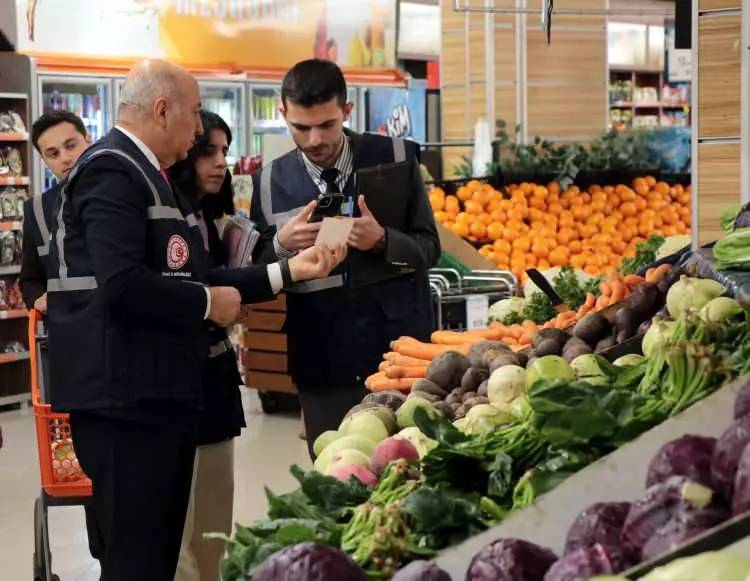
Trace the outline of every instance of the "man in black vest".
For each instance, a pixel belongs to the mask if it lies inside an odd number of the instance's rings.
[[[325,430],[337,428],[346,411],[365,395],[364,378],[375,372],[390,342],[404,334],[427,340],[434,326],[428,271],[439,259],[440,247],[434,219],[419,169],[419,146],[414,143],[372,134],[358,134],[343,128],[352,111],[343,74],[334,63],[315,59],[297,64],[284,76],[280,108],[298,148],[268,164],[253,176],[252,218],[264,233],[255,252],[256,260],[271,261],[291,256],[313,244],[321,224],[310,221],[320,195],[344,193],[347,200],[341,210],[356,218],[349,240],[350,253],[344,264],[326,279],[292,287],[287,298],[287,322],[289,365],[302,405],[307,440],[311,456],[314,439]],[[412,164],[412,188],[402,193],[408,210],[408,226],[402,230],[380,225],[355,187],[355,172],[363,168],[397,162]]]
[[[46,166],[51,170],[59,182],[42,194],[24,201],[23,246],[21,272],[19,278],[19,284],[27,309],[35,308],[45,314],[47,309],[46,282],[49,275],[49,245],[50,229],[60,196],[60,184],[71,171],[81,154],[88,148],[92,141],[81,119],[73,113],[63,110],[46,112],[32,124],[31,139]]]
[[[190,490],[195,451],[197,417],[202,404],[203,371],[210,352],[211,325],[228,326],[238,317],[240,302],[268,301],[283,287],[312,276],[325,276],[344,257],[344,250],[311,249],[290,260],[255,268],[210,270],[196,219],[169,181],[163,169],[184,158],[201,130],[199,89],[195,80],[182,68],[160,61],[143,61],[130,72],[123,87],[117,127],[84,154],[64,183],[51,242],[51,260],[56,272],[48,281],[48,320],[53,410],[70,413],[73,442],[82,468],[93,482],[93,501],[103,544],[102,573],[106,581],[171,581],[174,577]]]

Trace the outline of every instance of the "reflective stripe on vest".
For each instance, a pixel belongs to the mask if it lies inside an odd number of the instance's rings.
[[[406,161],[406,149],[404,140],[393,136],[392,140],[394,160],[394,163],[400,163]]]
[[[73,170],[64,184],[61,191],[61,201],[57,218],[58,228],[56,237],[59,257],[59,279],[49,279],[47,286],[48,292],[56,292],[93,290],[97,288],[95,276],[68,277],[68,268],[65,258],[64,243],[66,232],[63,216],[66,197],[67,186],[85,164],[78,164]],[[87,157],[86,161],[105,154],[113,154],[126,160],[138,170],[144,179],[152,194],[154,205],[147,207],[147,216],[149,220],[170,220],[185,221],[185,218],[179,208],[164,205],[156,187],[143,169],[129,154],[117,149],[101,149],[94,152]]]
[[[46,256],[49,254],[50,234],[44,214],[42,199],[42,194],[33,196],[32,201],[33,213],[37,228],[43,241],[42,245],[37,246],[37,252],[40,257]]]

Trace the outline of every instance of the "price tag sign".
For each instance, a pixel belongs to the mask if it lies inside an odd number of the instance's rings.
[[[487,327],[489,304],[489,297],[486,295],[472,295],[466,297],[466,326],[467,330]]]

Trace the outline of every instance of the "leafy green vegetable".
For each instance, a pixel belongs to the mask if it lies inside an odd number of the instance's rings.
[[[523,323],[524,317],[522,313],[514,312],[508,314],[505,318],[502,319],[501,323],[506,326]]]
[[[729,233],[734,230],[734,224],[735,220],[739,214],[742,210],[742,204],[731,204],[722,214],[720,220],[721,227],[724,232]]]
[[[552,305],[551,301],[547,295],[541,292],[533,293],[530,298],[529,297],[522,313],[522,320],[530,320],[537,324],[542,324],[555,317],[557,313]]]
[[[569,266],[564,266],[554,278],[552,283],[557,293],[565,304],[571,309],[576,310],[585,302],[586,294],[584,287],[580,282],[573,268]]]
[[[647,241],[636,244],[637,252],[634,258],[622,260],[620,271],[623,275],[633,274],[640,269],[656,261],[658,251],[665,242],[664,238],[657,235],[653,235]]]
[[[523,508],[531,504],[541,495],[553,489],[564,480],[597,459],[599,455],[593,451],[583,452],[584,451],[559,450],[550,458],[527,472],[518,482],[513,492],[513,509]]]
[[[714,256],[718,260],[716,268],[720,270],[750,270],[750,250],[748,250],[750,242],[750,228],[737,228],[716,243],[713,248]]]

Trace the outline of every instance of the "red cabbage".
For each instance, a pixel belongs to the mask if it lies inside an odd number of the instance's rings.
[[[693,435],[686,435],[667,443],[659,450],[650,463],[646,482],[646,486],[650,487],[673,476],[685,476],[694,481],[709,487],[712,487],[711,470],[711,462],[716,442],[716,438]]]
[[[412,562],[403,568],[396,572],[390,581],[451,581],[451,578],[447,572],[440,568],[434,563],[430,561],[419,560]]]
[[[750,204],[746,204],[739,212],[735,218],[733,225],[735,229],[739,228],[743,228],[750,227]]]
[[[569,529],[564,553],[568,554],[579,549],[588,548],[598,543],[606,547],[612,547],[619,546],[621,531],[630,508],[630,502],[604,502],[591,505],[579,514],[573,522]]]
[[[686,543],[690,539],[720,524],[728,519],[730,515],[726,509],[716,508],[709,508],[702,510],[684,510],[675,515],[672,519],[658,530],[645,544],[642,550],[642,560],[647,561],[674,550]]]
[[[616,572],[607,549],[599,544],[595,544],[591,547],[584,549],[579,549],[565,556],[552,565],[544,577],[544,581],[579,581],[596,575],[611,574]]]
[[[732,500],[732,514],[737,515],[750,511],[750,445],[747,445],[741,455],[736,474],[734,484],[734,490]]]
[[[557,559],[556,555],[547,549],[526,541],[518,539],[499,539],[486,546],[475,555],[470,564],[466,576],[466,581],[543,581],[546,572]]]
[[[302,579],[309,581],[326,581],[334,579],[352,581],[367,581],[367,577],[363,570],[345,553],[336,548],[311,542],[303,542],[285,548],[273,554],[267,558],[252,577],[253,581],[298,581]]]
[[[633,503],[623,526],[621,537],[621,545],[626,557],[629,561],[638,562],[642,561],[642,549],[647,542],[659,529],[670,521],[679,511],[705,508],[711,501],[713,493],[710,489],[681,476],[674,476],[663,482],[649,488],[641,499]]]
[[[750,441],[750,415],[746,415],[734,421],[718,440],[713,454],[711,468],[713,487],[724,496],[727,501],[731,501],[734,482],[740,458],[745,448]]]
[[[750,413],[750,379],[748,379],[739,390],[738,394],[735,400],[734,415],[734,419],[738,419]]]

